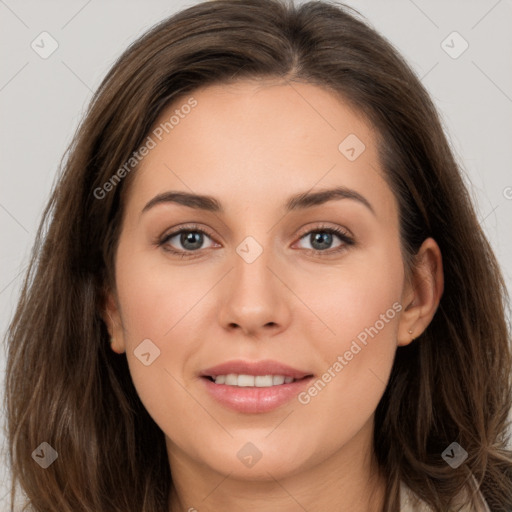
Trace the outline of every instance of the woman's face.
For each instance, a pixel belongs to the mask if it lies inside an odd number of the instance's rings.
[[[146,409],[165,434],[171,464],[196,464],[224,474],[254,479],[292,475],[343,453],[346,461],[370,446],[373,416],[389,376],[397,345],[409,342],[403,314],[409,292],[404,279],[396,200],[381,174],[374,132],[355,112],[329,92],[310,84],[287,85],[244,81],[231,86],[211,86],[197,91],[176,103],[162,114],[151,135],[150,149],[135,172],[127,198],[116,260],[116,305],[110,312],[116,324],[114,350],[125,351],[134,385]],[[175,114],[172,124],[158,128]],[[327,189],[339,192],[322,195]]]

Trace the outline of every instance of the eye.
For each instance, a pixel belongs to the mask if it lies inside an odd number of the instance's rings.
[[[325,253],[330,254],[337,253],[345,249],[349,246],[354,244],[354,241],[345,230],[337,227],[328,227],[320,226],[312,230],[307,231],[305,235],[301,236],[300,241],[304,240],[310,243],[310,247],[306,247],[306,250],[316,253]],[[332,244],[336,242],[336,237],[339,242],[337,246],[335,246],[334,250],[329,250],[332,248]]]
[[[210,248],[208,247],[204,247],[205,238],[212,240],[208,232],[196,226],[189,226],[187,227],[182,227],[179,229],[165,235],[158,243],[158,245],[163,247],[166,251],[185,257],[190,255],[189,253],[197,252],[201,249]]]
[[[156,244],[161,247],[166,251],[182,258],[200,256],[202,249],[208,249],[215,246],[210,233],[206,230],[195,225],[183,226],[178,229],[164,235]],[[322,255],[331,255],[346,250],[348,246],[354,245],[355,241],[346,231],[338,227],[319,226],[314,229],[306,232],[300,237],[299,241],[309,241],[311,247],[302,248],[307,251]],[[205,248],[204,244],[207,238],[212,243]],[[338,238],[338,244],[332,249],[332,244],[336,242]]]

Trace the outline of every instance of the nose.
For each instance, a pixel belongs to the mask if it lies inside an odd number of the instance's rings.
[[[224,287],[220,298],[219,321],[223,328],[229,331],[240,331],[247,336],[259,338],[274,336],[288,327],[291,319],[291,302],[293,295],[286,286],[286,276],[277,262],[269,257],[269,251],[265,250],[256,260],[249,263],[235,253],[233,262],[234,267],[225,279]]]

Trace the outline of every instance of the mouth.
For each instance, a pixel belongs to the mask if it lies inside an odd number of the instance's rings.
[[[244,413],[261,413],[273,410],[290,401],[302,391],[315,376],[311,373],[296,369],[278,362],[268,360],[259,362],[239,361],[230,361],[205,370],[200,373],[206,392],[219,404],[232,410]]]

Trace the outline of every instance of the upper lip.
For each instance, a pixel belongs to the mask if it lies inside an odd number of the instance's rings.
[[[236,374],[240,374],[256,376],[260,375],[281,375],[287,377],[291,377],[295,379],[300,379],[313,374],[286,365],[277,361],[269,360],[254,361],[232,360],[220,364],[201,371],[200,375],[204,377],[216,377],[220,375]]]

